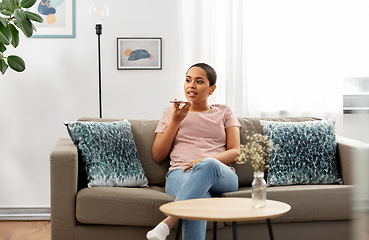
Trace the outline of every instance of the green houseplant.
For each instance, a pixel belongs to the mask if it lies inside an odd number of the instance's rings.
[[[8,48],[5,46],[12,45],[15,49],[19,44],[19,33],[18,29],[21,30],[26,37],[31,37],[36,29],[31,21],[42,23],[43,21],[42,17],[35,13],[25,10],[31,7],[36,3],[36,0],[1,0],[0,5],[0,70],[3,75],[9,67],[14,70],[18,72],[24,71],[26,67],[25,63],[21,57],[14,55],[5,56],[4,53]]]

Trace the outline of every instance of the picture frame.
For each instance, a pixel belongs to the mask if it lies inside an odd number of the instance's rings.
[[[162,70],[162,38],[127,38],[121,37],[117,39],[117,70]]]
[[[37,0],[36,2],[29,10],[40,15],[44,19],[43,23],[39,23],[35,22],[34,24],[37,30],[32,36],[32,38],[75,38],[75,0]]]

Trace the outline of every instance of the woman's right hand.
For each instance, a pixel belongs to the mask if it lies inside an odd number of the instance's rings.
[[[178,123],[182,122],[187,115],[189,111],[192,104],[192,102],[186,102],[185,104],[181,103],[174,103],[173,109],[172,120],[173,121],[177,123]]]

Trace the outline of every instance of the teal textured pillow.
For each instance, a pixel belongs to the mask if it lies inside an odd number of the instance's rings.
[[[131,130],[131,125],[128,120],[113,122],[65,122],[71,139],[80,151],[82,159],[85,164],[85,168],[87,175],[89,188],[98,186],[103,187],[107,186],[132,187],[146,187],[148,183],[145,173],[140,162],[137,150]]]
[[[338,168],[336,158],[336,146],[335,123],[334,118],[329,120],[298,122],[284,122],[260,121],[265,135],[269,137],[278,146],[277,150],[273,152],[270,160],[267,178],[267,182],[269,186],[302,184],[314,184],[343,183],[338,174]]]

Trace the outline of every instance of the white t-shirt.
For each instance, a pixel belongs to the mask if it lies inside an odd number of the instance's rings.
[[[207,157],[226,151],[226,133],[225,129],[229,127],[241,127],[240,123],[229,107],[222,105],[212,105],[210,110],[206,113],[189,111],[184,120],[180,123],[179,128],[174,140],[170,155],[171,161],[169,171],[172,170],[186,167],[188,163],[201,158]],[[173,106],[168,106],[164,110],[155,132],[157,133],[161,133],[165,131],[172,117]]]

